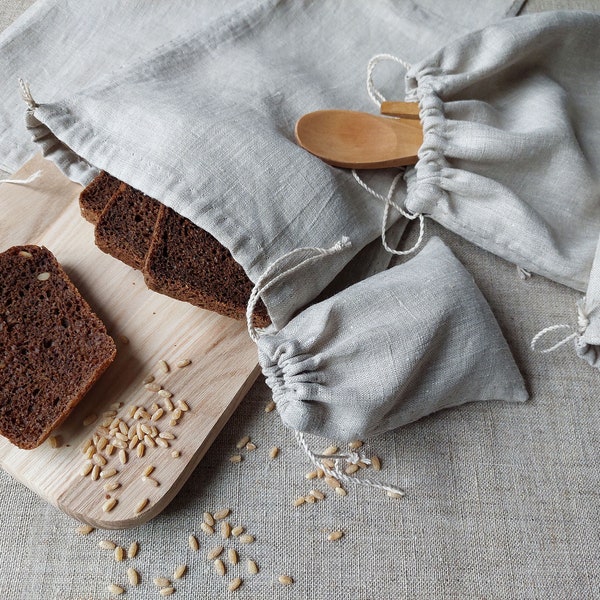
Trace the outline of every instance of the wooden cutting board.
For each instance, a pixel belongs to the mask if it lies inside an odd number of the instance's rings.
[[[245,324],[158,294],[147,289],[141,274],[100,251],[95,247],[93,226],[79,216],[78,197],[81,187],[71,182],[50,162],[36,156],[12,177],[22,179],[41,169],[43,175],[28,185],[0,184],[0,252],[11,246],[31,243],[45,246],[54,253],[84,297],[104,322],[117,344],[118,353],[115,361],[57,432],[60,446],[54,449],[48,441],[35,450],[20,450],[0,436],[0,466],[43,498],[75,518],[97,527],[112,529],[129,528],[145,522],[161,512],[181,488],[259,374],[256,347],[247,335]],[[153,446],[148,439],[143,457],[138,457],[136,448],[129,450],[127,440],[127,463],[121,464],[118,447],[109,455],[106,447],[99,453],[107,462],[98,469],[108,475],[113,467],[119,473],[105,479],[82,475],[86,463],[97,464],[84,457],[83,450],[105,419],[108,431],[103,432],[109,441],[117,438],[108,421],[119,417],[127,427],[145,424],[153,438],[152,425],[167,437],[169,447]],[[145,407],[149,414],[154,414],[153,402],[164,408],[165,414],[155,422],[138,414],[135,420],[131,415],[132,406]],[[156,382],[174,395],[169,400],[146,388],[143,380],[152,373]],[[180,399],[190,406],[175,423],[171,419]],[[106,513],[102,506],[111,499],[118,501],[113,509]],[[164,359],[171,368],[166,374],[156,365]],[[134,512],[143,499],[149,500],[147,506],[139,513]],[[175,364],[185,358],[192,361],[182,369]],[[104,486],[115,482],[121,484],[116,490],[106,490]],[[149,479],[142,475],[148,466],[155,467]],[[98,419],[85,427],[83,421],[95,414]],[[173,403],[173,411],[169,410],[167,400]]]

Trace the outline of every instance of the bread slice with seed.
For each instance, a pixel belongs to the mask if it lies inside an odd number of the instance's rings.
[[[125,190],[126,184],[115,178],[102,170],[81,193],[79,198],[80,210],[83,217],[93,224],[97,223],[105,207],[109,201],[116,192]]]
[[[143,270],[146,283],[152,290],[235,319],[245,320],[246,307],[253,285],[243,269],[233,258],[228,249],[222,245],[210,234],[166,206],[161,206],[155,231]],[[270,322],[265,306],[260,302],[255,313],[255,326],[266,326]]]
[[[0,434],[20,448],[31,449],[40,445],[67,416],[115,358],[116,348],[100,319],[95,315],[50,251],[43,247],[30,245],[13,247],[0,254],[0,349]]]
[[[100,249],[136,269],[141,270],[144,264],[153,234],[160,207],[160,203],[139,191],[129,186],[125,186],[124,190],[120,188],[111,198],[106,205],[96,225],[95,232],[95,242]]]

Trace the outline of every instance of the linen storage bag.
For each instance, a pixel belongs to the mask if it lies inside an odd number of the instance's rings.
[[[349,174],[325,165],[298,147],[293,140],[293,124],[303,113],[323,106],[354,102],[359,109],[367,102],[360,65],[383,44],[393,44],[414,59],[421,58],[441,44],[506,13],[520,4],[502,0],[464,0],[439,7],[431,1],[378,3],[256,0],[236,3],[223,17],[181,28],[184,33],[112,73],[105,73],[90,85],[76,88],[50,101],[36,93],[36,82],[25,72],[21,75],[30,81],[32,94],[24,89],[30,108],[26,123],[43,152],[71,178],[85,185],[100,168],[165,204],[217,238],[254,282],[271,262],[296,247],[330,245],[342,235],[350,236],[353,247],[327,258],[265,294],[264,299],[273,323],[281,327],[298,309],[316,296],[357,252],[379,235],[382,205],[357,190]]]
[[[408,191],[406,208],[429,216],[470,241],[526,269],[581,291],[586,289],[600,231],[600,15],[573,11],[543,13],[508,19],[460,39],[411,67],[406,76],[407,99],[419,101],[424,137],[417,165],[406,172]]]
[[[439,238],[434,238],[410,261],[366,279],[301,312],[280,330],[251,331],[259,349],[259,361],[284,424],[294,430],[337,439],[352,440],[388,431],[442,409],[473,401],[501,400],[521,402],[528,398],[522,378],[490,308],[470,275]],[[260,288],[278,284],[276,276],[260,281]],[[318,255],[307,260],[320,261]]]

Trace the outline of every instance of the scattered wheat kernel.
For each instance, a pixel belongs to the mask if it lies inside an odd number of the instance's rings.
[[[228,590],[230,591],[234,591],[236,590],[242,585],[243,581],[240,577],[235,577],[228,585]]]
[[[113,428],[118,428],[121,421],[121,419],[117,417],[115,417],[111,422],[110,426],[111,430]]]
[[[124,588],[118,585],[114,584],[110,584],[107,589],[108,589],[109,593],[115,595],[120,595],[124,593]]]
[[[214,534],[214,528],[211,526],[205,523],[201,523],[200,527],[201,529],[205,534],[210,535]]]
[[[157,364],[157,367],[160,372],[164,374],[168,373],[170,370],[170,368],[168,364],[165,360],[159,360]]]
[[[100,423],[100,426],[101,428],[106,430],[106,433],[108,433],[108,427],[110,426],[110,422],[113,420],[109,417],[105,417]]]
[[[173,574],[173,579],[175,580],[180,579],[186,574],[187,570],[187,566],[186,564],[182,564],[176,568]]]
[[[83,426],[86,427],[90,425],[95,422],[98,418],[97,414],[92,413],[87,416],[84,419],[82,423]]]
[[[155,377],[153,374],[149,374],[143,378],[143,384],[149,384],[154,382],[155,381]]]
[[[231,512],[232,511],[228,508],[224,508],[226,509],[221,509],[213,513],[213,516],[215,520],[221,520],[227,517]]]
[[[306,479],[311,480],[317,478],[317,471],[312,471],[308,473],[305,476]]]
[[[165,587],[170,586],[171,582],[168,578],[162,577],[158,577],[153,579],[153,583],[158,587]]]
[[[157,480],[151,477],[142,477],[142,480],[151,484],[151,485],[155,487],[159,487],[160,486],[160,482]]]
[[[214,526],[215,522],[215,520],[213,516],[210,512],[204,512],[203,515],[203,522],[211,526]]]
[[[324,455],[329,456],[336,454],[338,451],[339,450],[337,446],[328,446],[323,452]]]
[[[236,565],[238,563],[239,559],[237,551],[233,548],[229,548],[231,549],[228,549],[228,559],[229,561],[232,565]]]
[[[62,442],[61,437],[57,435],[54,435],[50,436],[48,441],[49,441],[50,446],[55,449],[60,447]]]
[[[344,535],[342,531],[338,530],[332,532],[328,534],[327,539],[330,541],[335,541],[340,539]]]
[[[156,438],[157,437],[159,432],[156,426],[154,425],[150,425],[151,432],[150,435],[154,438]]]
[[[181,408],[179,407],[173,411],[172,418],[175,420],[179,420],[181,417],[183,412]]]
[[[32,254],[29,252],[24,250],[20,250],[22,251],[19,251],[19,255],[28,258],[32,258]]]
[[[140,577],[138,571],[131,567],[127,569],[127,574],[130,584],[135,586],[139,585],[139,583]]]
[[[374,456],[370,458],[372,467],[375,471],[380,471],[381,469],[381,461],[379,457],[378,456]]]
[[[234,535],[236,537],[240,536],[243,532],[244,534],[245,528],[242,526],[237,526],[232,529],[232,535]]]
[[[48,272],[43,272],[37,275],[37,279],[40,281],[45,281],[49,279],[50,277],[50,273]]]
[[[141,424],[139,429],[144,435],[148,435],[152,432],[151,431],[150,427],[146,424]]]
[[[112,444],[110,443],[106,446],[105,451],[105,452],[107,456],[111,456],[113,454],[115,446]]]
[[[116,481],[112,482],[111,482],[104,484],[103,488],[106,492],[113,491],[121,487],[121,483]]]
[[[220,556],[224,550],[223,546],[218,546],[214,548],[208,553],[207,558],[209,560],[213,560]]]
[[[128,345],[130,340],[129,339],[126,335],[121,334],[117,336],[120,343],[121,343],[124,345]]]
[[[162,388],[162,386],[152,381],[152,382],[144,384],[145,389],[149,391],[154,393],[159,392]]]
[[[98,480],[98,479],[100,475],[100,466],[98,465],[94,465],[91,474],[91,479],[94,481]]]
[[[243,437],[237,442],[236,447],[238,449],[242,449],[250,440],[250,436],[247,435]]]
[[[108,468],[110,469],[105,469],[101,471],[100,476],[103,479],[107,479],[117,474],[119,472],[114,468]]]
[[[159,437],[155,439],[155,445],[157,445],[163,448],[167,448],[171,446],[170,445],[169,442],[165,439]]]
[[[313,504],[318,500],[312,495],[308,495],[306,496],[305,497],[305,502],[308,503]]]
[[[114,402],[109,405],[109,408],[113,410],[118,410],[123,407],[124,403],[121,401],[117,401],[119,402]]]
[[[85,477],[86,476],[92,471],[93,467],[93,463],[89,462],[86,462],[83,466],[81,471],[81,475]]]
[[[141,458],[144,456],[145,452],[145,444],[143,443],[139,443],[137,446],[136,450],[137,454],[138,457]]]
[[[85,454],[89,449],[91,447],[94,445],[93,439],[89,438],[91,439],[86,440],[86,442],[82,448],[82,453]]]
[[[180,451],[174,450],[171,454],[172,457],[175,458],[179,458],[181,455]]]
[[[169,391],[164,389],[162,389],[158,391],[158,395],[162,397],[162,398],[166,398],[170,399],[173,396],[172,392]]]
[[[147,477],[147,476],[151,475],[155,468],[153,465],[148,465],[144,470],[142,474],[142,475]]]
[[[343,496],[347,496],[347,492],[344,488],[340,487],[336,487],[338,488],[335,488],[335,493],[338,495]]]
[[[269,401],[271,402],[268,402],[264,409],[266,413],[269,413],[273,411],[276,407],[276,405],[274,401]]]
[[[152,414],[151,419],[151,421],[155,422],[162,418],[162,417],[164,414],[164,410],[163,408],[159,408]]]
[[[361,460],[360,460],[356,463],[359,468],[362,469],[368,468],[368,464],[365,462]]]
[[[169,596],[173,594],[174,594],[175,590],[176,589],[170,586],[168,587],[163,588],[158,592],[163,596]]]
[[[161,432],[158,437],[164,439],[168,440],[172,440],[176,439],[176,437],[173,433],[169,432]]]
[[[289,585],[293,583],[293,578],[288,575],[281,575],[278,577],[278,581],[283,585]]]
[[[81,535],[87,535],[94,531],[94,527],[91,526],[86,524],[83,524],[76,528],[76,532]]]
[[[174,418],[171,418],[169,422],[170,426],[173,427],[177,426],[178,424],[178,420]]]
[[[98,441],[96,445],[98,451],[100,451],[100,452],[104,450],[108,444],[108,440],[105,436],[101,436]]]
[[[131,450],[135,449],[139,442],[140,441],[138,436],[136,432],[130,441],[128,446],[129,450]]]
[[[142,409],[139,414],[140,418],[142,418],[148,420],[152,417],[151,416],[149,412],[144,409]]]
[[[330,459],[322,459],[321,461],[324,466],[332,470],[335,469],[335,465],[336,467],[334,460]]]
[[[350,450],[355,450],[363,446],[363,441],[359,440],[356,440],[349,442],[348,446]]]
[[[243,459],[244,458],[240,455],[234,455],[229,458],[230,462],[235,463],[241,463]]]
[[[123,561],[125,557],[125,553],[123,548],[121,546],[117,546],[114,551],[114,555],[115,561],[119,562]]]
[[[145,509],[149,502],[149,498],[145,498],[141,500],[140,500],[135,509],[135,513],[138,514],[142,512]]]
[[[127,449],[128,447],[128,441],[118,439],[114,439],[112,446],[121,449]]]
[[[118,503],[117,499],[113,498],[112,498],[108,500],[102,505],[102,509],[104,512],[108,512],[112,511],[117,504]]]
[[[312,496],[319,500],[323,500],[325,497],[324,493],[319,490],[314,489],[309,492],[311,496]]]
[[[255,540],[254,536],[253,536],[249,534],[244,534],[238,537],[241,543],[248,544],[253,543]]]
[[[317,478],[321,479],[324,478],[325,474],[324,470],[320,468],[319,468],[316,470],[317,474]]]
[[[98,545],[101,549],[108,550],[113,550],[117,547],[116,543],[113,542],[109,540],[101,540],[98,544]]]
[[[119,431],[115,433],[115,438],[120,441],[126,442],[130,442],[129,441],[128,435],[123,433],[120,431]]]
[[[145,435],[144,438],[144,442],[147,447],[155,447],[156,445],[156,443],[154,439],[149,435]]]
[[[179,360],[176,364],[177,367],[179,368],[183,368],[191,364],[191,360],[186,358],[186,359]]]
[[[249,559],[248,561],[247,559],[247,572],[250,574],[256,574],[260,571],[259,570],[258,566],[255,561]]]
[[[194,535],[190,535],[188,539],[188,543],[191,549],[197,552],[199,548],[199,544],[197,539]]]
[[[119,459],[121,463],[121,464],[125,465],[126,464],[128,460],[128,456],[127,452],[123,449],[120,449],[119,454]]]
[[[172,402],[169,398],[164,398],[163,401],[163,403],[165,410],[169,411],[173,411],[174,410],[174,406]]]
[[[245,447],[247,451],[253,451],[257,449],[257,446],[252,442],[248,442]]]
[[[223,538],[223,539],[227,539],[230,537],[231,531],[231,526],[229,522],[227,521],[222,521],[221,524],[221,534]]]
[[[133,419],[135,414],[138,409],[138,407],[137,405],[133,405],[129,407],[128,412],[128,417],[131,419]]]
[[[128,435],[129,430],[129,426],[123,421],[122,420],[119,424],[119,429],[120,433],[126,436]]]
[[[219,575],[224,576],[226,573],[226,569],[225,565],[221,559],[216,559],[214,562],[214,566],[215,570]]]
[[[387,494],[390,497],[396,499],[404,497],[402,496],[404,495],[398,492],[388,491]]]
[[[357,472],[360,468],[357,464],[349,464],[345,469],[345,473],[349,475],[350,475]]]
[[[279,454],[280,449],[277,447],[272,447],[269,452],[269,458],[271,459],[275,459]]]
[[[179,408],[182,412],[186,412],[190,410],[189,406],[186,401],[180,400],[177,403]]]
[[[129,558],[133,558],[137,555],[139,548],[139,544],[135,541],[130,544],[130,545],[127,552],[127,557]]]
[[[325,479],[326,484],[335,489],[341,487],[340,483],[335,477],[331,476],[326,476]]]

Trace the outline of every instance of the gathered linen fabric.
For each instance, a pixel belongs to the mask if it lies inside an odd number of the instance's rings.
[[[328,166],[296,145],[293,132],[295,121],[305,113],[320,108],[352,106],[360,110],[368,105],[361,66],[383,46],[395,46],[412,60],[420,59],[445,42],[517,9],[521,3],[504,0],[464,0],[439,7],[432,0],[372,3],[263,0],[237,2],[209,21],[187,19],[181,33],[112,72],[106,70],[88,84],[76,83],[61,95],[46,96],[48,81],[38,89],[38,79],[60,79],[62,66],[48,76],[48,66],[32,75],[25,70],[20,75],[31,83],[27,125],[38,147],[72,179],[86,185],[100,168],[169,206],[211,234],[224,245],[253,281],[277,258],[298,247],[325,246],[348,234],[353,247],[306,269],[265,294],[264,301],[274,324],[279,327],[327,286],[339,271],[380,232],[383,206],[356,186],[349,173]],[[84,29],[90,16],[74,6]],[[127,40],[126,21],[118,26]],[[385,174],[374,177],[383,185]],[[399,212],[388,223],[400,221]],[[100,7],[93,13],[102,18]]]
[[[600,48],[600,15],[574,11],[543,13],[508,19],[458,40],[416,64],[406,74],[407,98],[419,101],[424,137],[417,165],[406,172],[408,194],[405,205],[412,211],[427,215],[472,242],[528,270],[583,292],[587,287],[600,231]]]
[[[487,303],[471,276],[440,239],[433,237],[416,256],[407,262],[370,277],[303,311],[278,331],[267,329],[257,336],[260,363],[283,423],[294,430],[339,439],[351,440],[381,433],[409,423],[442,409],[476,401],[499,400],[522,402],[528,397],[522,378],[500,329]]]

